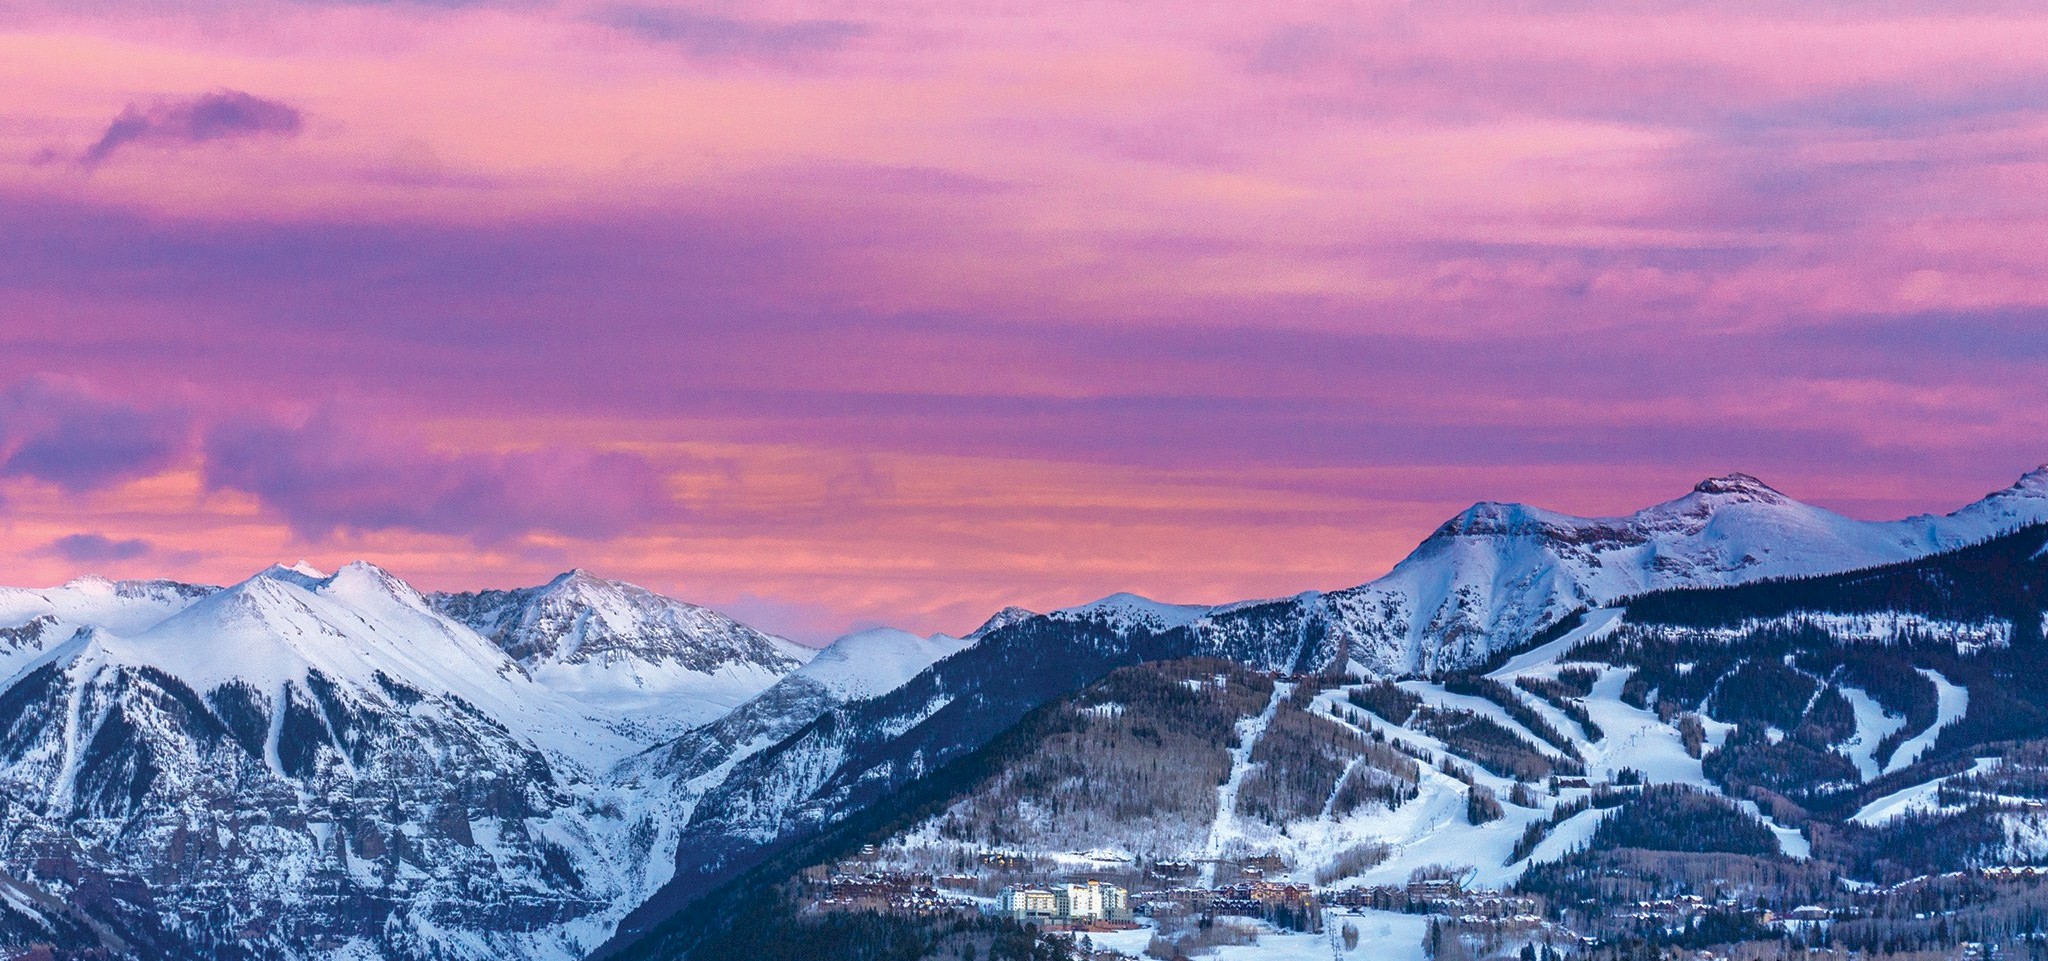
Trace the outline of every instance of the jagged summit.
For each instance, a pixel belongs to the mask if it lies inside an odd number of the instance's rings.
[[[682,662],[708,672],[730,661],[792,669],[812,653],[807,648],[757,630],[709,609],[661,595],[640,586],[602,577],[577,567],[537,587],[435,595],[432,602],[492,639],[523,664],[547,661],[577,662],[623,657]]]
[[[1555,535],[1563,532],[1622,528],[1649,523],[1663,523],[1671,517],[1708,518],[1722,510],[1741,505],[1754,505],[1812,510],[1755,477],[1741,472],[1701,480],[1684,496],[1618,517],[1582,517],[1521,503],[1493,501],[1478,502],[1446,521],[1431,537],[1472,537],[1542,535]]]
[[[309,586],[325,580],[329,576],[315,567],[302,563],[292,565],[274,564],[252,576],[252,579],[263,578],[279,580],[304,586]]]
[[[640,589],[636,585],[603,577],[585,568],[577,567],[563,572],[552,578],[539,589],[548,590],[565,590]]]
[[[1513,534],[1556,526],[1560,522],[1575,519],[1564,515],[1518,503],[1485,501],[1476,503],[1444,523],[1431,537],[1479,536]]]
[[[1773,501],[1790,500],[1783,494],[1752,475],[1737,472],[1700,481],[1692,488],[1695,493],[1704,495],[1727,496],[1750,499]]]
[[[1013,605],[1005,607],[990,617],[966,636],[970,638],[978,638],[1013,624],[1038,616],[1037,613],[1023,607]]]
[[[715,611],[576,568],[535,587],[428,595],[424,602],[489,639],[539,681],[602,710],[634,717],[636,722],[672,734],[710,720],[759,693],[810,659],[816,651],[751,627]]]
[[[116,582],[103,576],[95,574],[85,574],[66,582],[62,587],[83,592],[93,592],[107,594],[112,594],[116,589]]]
[[[1186,625],[1194,622],[1210,611],[1209,606],[1171,604],[1157,601],[1129,592],[1119,592],[1087,604],[1055,611],[1051,616],[1059,619],[1099,621],[1117,630],[1126,630],[1134,627],[1157,631]]]
[[[344,565],[329,575],[303,561],[292,565],[274,564],[242,583],[265,582],[288,584],[316,593],[343,596],[360,601],[373,600],[377,603],[395,602],[407,608],[422,611],[430,609],[425,596],[397,575],[367,560],[356,560]]]

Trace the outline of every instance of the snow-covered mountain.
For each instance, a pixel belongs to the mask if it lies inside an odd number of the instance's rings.
[[[0,644],[0,675],[7,675],[46,646],[89,626],[127,633],[142,631],[215,591],[216,587],[155,580],[118,582],[87,575],[59,587],[44,589],[0,588]]]
[[[892,628],[875,628],[842,637],[823,650],[791,676],[820,684],[842,701],[875,697],[897,688],[935,662],[968,646],[973,641],[941,634],[924,637]]]
[[[887,627],[861,631],[839,638],[798,669],[727,714],[622,764],[614,775],[652,813],[653,850],[684,857],[682,845],[697,806],[707,794],[721,788],[744,761],[853,702],[881,697],[902,686],[937,662],[971,647],[992,627],[987,625],[963,639],[937,633],[927,638]],[[649,864],[650,890],[671,877],[673,862]]]
[[[536,588],[433,594],[427,599],[436,609],[490,639],[544,685],[601,712],[629,718],[661,736],[672,736],[723,715],[808,661],[816,651],[757,630],[714,611],[581,570],[567,572]]]
[[[819,651],[813,659],[765,691],[714,722],[702,726],[636,760],[642,776],[668,779],[686,802],[676,809],[685,823],[698,796],[722,783],[724,775],[741,760],[778,742],[823,715],[852,702],[881,697],[901,687],[935,663],[974,645],[988,628],[962,639],[940,634],[926,637],[883,627],[846,635]]]
[[[613,769],[685,721],[647,722],[655,701],[702,715],[702,690],[657,689],[638,701],[588,694],[647,683],[649,666],[716,662],[709,676],[767,687],[801,662],[778,641],[704,610],[577,573],[505,603],[501,636],[525,645],[525,663],[389,572],[360,562],[328,575],[305,565],[273,567],[227,589],[85,579],[55,589],[0,591],[6,646],[0,684],[0,877],[15,885],[5,925],[124,945],[145,957],[574,958],[604,938],[619,917],[668,877],[674,848],[654,848],[658,807]],[[729,669],[736,656],[760,673],[781,669],[761,681]],[[552,666],[574,666],[582,685],[562,684]]]
[[[1328,628],[1321,657],[1345,657],[1375,671],[1390,673],[1472,663],[1525,639],[1569,610],[1672,587],[1725,585],[1769,578],[1843,571],[1916,558],[1974,543],[2026,524],[2048,519],[2048,466],[2028,474],[2013,486],[1945,516],[1923,515],[1891,522],[1863,522],[1794,500],[1747,474],[1703,480],[1684,496],[1620,518],[1582,518],[1515,504],[1479,503],[1446,523],[1386,576],[1369,584],[1312,599]]]
[[[1280,677],[1223,660],[1180,657],[1195,624],[1130,598],[1008,624],[884,698],[851,706],[760,754],[698,808],[696,857],[774,846],[757,871],[738,876],[714,860],[686,866],[678,881],[723,870],[710,893],[661,925],[637,918],[614,958],[755,957],[788,942],[818,946],[804,956],[834,959],[835,904],[873,878],[945,876],[945,890],[990,898],[1005,888],[1108,882],[1155,906],[1131,933],[1092,933],[1095,948],[1203,957],[1213,927],[1235,929],[1229,958],[1554,957],[1539,945],[1635,945],[1613,956],[1652,956],[1673,932],[1700,932],[1716,956],[1783,957],[1799,929],[1763,923],[1786,902],[1833,923],[1829,950],[1874,949],[1909,924],[1913,949],[1944,956],[1995,955],[1960,943],[1996,939],[2009,954],[2040,937],[2032,925],[1987,924],[1956,932],[1939,913],[1893,910],[1882,925],[1854,928],[1874,897],[1909,908],[1937,889],[1980,917],[2038,900],[2038,867],[2048,856],[2048,695],[2037,682],[2047,650],[2048,524],[2036,524],[1967,547],[1853,572],[1643,594],[1576,618],[1568,631],[1496,664],[1413,678]],[[891,932],[904,944],[1000,924],[984,913],[899,910]],[[1127,658],[1135,660],[1019,716],[1018,707],[1044,695],[1012,684]],[[1314,886],[1325,907],[1320,926],[1257,890],[1272,881]],[[1735,914],[1758,922],[1712,927]]]
[[[1652,590],[1738,583],[1779,576],[1829,573],[1925,556],[2048,518],[2048,467],[1958,512],[1889,522],[1862,522],[1797,502],[1745,474],[1709,479],[1678,499],[1621,518],[1582,518],[1518,505],[1478,504],[1442,526],[1386,577],[1350,590],[1213,607],[1165,604],[1126,593],[1044,615],[1007,611],[991,619],[978,643],[877,699],[831,707],[814,722],[725,728],[766,711],[766,700],[682,740],[704,739],[681,754],[718,763],[696,766],[676,879],[660,899],[628,922],[635,929],[715,885],[752,860],[829,826],[974,748],[1038,704],[1092,683],[1118,666],[1155,659],[1207,654],[1276,673],[1314,672],[1347,665],[1381,675],[1471,665],[1524,642],[1571,611]],[[784,698],[800,690],[800,672],[768,694]]]
[[[2048,518],[2048,465],[2006,488],[1948,515],[1924,515],[1888,522],[1860,521],[1796,501],[1755,478],[1740,473],[1705,480],[1679,498],[1622,517],[1584,518],[1520,504],[1480,502],[1449,520],[1383,577],[1358,587],[1273,601],[1252,601],[1206,609],[1166,605],[1123,593],[1052,616],[1124,629],[1159,630],[1186,624],[1200,636],[1203,651],[1286,673],[1346,666],[1386,675],[1473,664],[1523,641],[1571,611],[1655,590],[1735,584],[1769,578],[1838,572],[1921,557],[1970,544]]]
[[[964,639],[870,629],[815,653],[702,608],[575,570],[534,589],[425,595],[368,563],[327,574],[303,564],[271,568],[227,589],[153,581],[80,580],[47,590],[0,589],[0,902],[0,934],[40,927],[99,944],[127,944],[142,956],[570,959],[600,944],[625,917],[628,936],[765,857],[923,784],[930,774],[984,746],[1039,708],[1134,664],[1207,655],[1287,675],[1344,666],[1384,675],[1473,665],[1525,641],[1569,612],[1671,587],[1726,585],[1916,559],[2048,518],[2048,467],[1956,513],[1872,524],[1802,504],[1743,474],[1707,480],[1681,498],[1620,518],[1581,518],[1518,505],[1478,504],[1444,524],[1386,577],[1349,590],[1211,607],[1163,604],[1125,593],[1047,614],[1007,608]]]

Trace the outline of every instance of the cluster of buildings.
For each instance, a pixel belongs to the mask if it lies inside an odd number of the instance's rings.
[[[1155,917],[1199,917],[1238,916],[1265,919],[1295,930],[1313,929],[1320,915],[1321,902],[1314,890],[1305,884],[1260,880],[1239,882],[1211,888],[1179,887],[1145,891],[1137,897],[1136,911]]]
[[[1092,880],[1082,884],[1059,884],[1047,888],[1027,887],[1006,887],[999,894],[998,911],[1021,921],[1128,921],[1131,915],[1128,890],[1120,886]]]

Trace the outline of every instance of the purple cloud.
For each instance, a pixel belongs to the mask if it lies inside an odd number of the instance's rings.
[[[218,90],[185,99],[160,99],[147,106],[131,103],[112,122],[100,139],[81,154],[79,164],[88,167],[98,166],[119,150],[131,144],[173,146],[204,143],[260,135],[298,135],[304,122],[300,111],[287,104],[232,90]]]
[[[638,6],[616,6],[602,13],[598,19],[606,25],[652,41],[677,46],[697,56],[782,57],[833,50],[868,32],[865,24],[837,19],[805,19],[782,21],[731,17],[688,10]]]
[[[182,410],[148,410],[95,396],[73,381],[47,377],[28,380],[0,394],[0,476],[26,477],[48,482],[74,493],[100,489],[161,471],[184,453],[189,444],[188,419]]]
[[[98,533],[82,533],[62,537],[40,549],[37,553],[83,564],[112,562],[138,558],[154,552],[152,546],[140,539],[114,539]]]
[[[299,426],[268,422],[227,423],[212,428],[205,440],[207,486],[249,492],[279,514],[302,536],[320,537],[341,531],[401,530],[466,537],[479,544],[499,543],[525,534],[544,532],[594,539],[613,537],[650,523],[671,520],[679,513],[659,470],[647,460],[630,454],[561,448],[495,453],[444,453],[367,432],[328,413]]]

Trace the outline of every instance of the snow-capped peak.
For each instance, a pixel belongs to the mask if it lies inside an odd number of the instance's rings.
[[[1379,581],[1327,595],[1324,604],[1334,644],[1375,669],[1395,672],[1473,662],[1517,642],[1571,609],[1669,587],[1722,585],[1772,577],[1830,573],[1914,558],[1961,546],[2048,519],[2048,466],[2022,477],[2018,483],[1948,515],[1879,522],[1857,520],[1799,502],[1748,474],[1733,473],[1701,481],[1685,496],[1620,517],[1580,517],[1517,504],[1483,502],[1457,515]]]
[[[2012,485],[2011,490],[2048,496],[2048,464],[2044,464],[2023,475]]]
[[[1742,473],[1731,473],[1722,476],[1705,479],[1694,486],[1693,491],[1698,494],[1751,502],[1782,503],[1791,502],[1786,496],[1754,476]]]
[[[387,590],[368,596],[341,575],[309,585],[263,573],[201,599],[155,626],[127,638],[101,632],[95,644],[116,661],[164,671],[203,693],[231,681],[242,681],[266,691],[288,682],[303,684],[312,670],[334,682],[370,686],[379,672],[426,689],[451,692],[473,702],[502,703],[518,699],[503,678],[508,667],[503,655],[480,638],[422,608],[390,604]]]
[[[1518,503],[1483,501],[1474,504],[1449,520],[1436,531],[1433,537],[1508,535],[1538,531],[1570,519],[1564,515]]]
[[[808,659],[812,650],[757,630],[709,609],[658,594],[641,586],[598,576],[580,568],[564,572],[539,587],[434,596],[433,603],[491,637],[522,663],[637,657],[648,661],[684,661],[696,670],[709,672],[730,661],[748,662],[785,671]]]
[[[1127,592],[1120,592],[1087,604],[1055,611],[1051,616],[1067,620],[1090,620],[1104,623],[1116,630],[1139,628],[1155,631],[1161,631],[1192,624],[1211,610],[1209,606],[1168,604]]]
[[[425,597],[408,583],[387,570],[367,561],[352,561],[320,582],[324,592],[358,598],[371,597],[396,600],[407,607],[422,610],[430,609]]]
[[[966,636],[970,638],[979,638],[1008,626],[1036,617],[1037,613],[1015,605],[1005,607],[990,617],[977,628]]]
[[[604,592],[617,592],[641,589],[634,585],[600,576],[586,569],[579,567],[560,573],[543,585],[541,589],[553,591]]]
[[[309,588],[327,579],[328,575],[304,563],[294,565],[274,564],[257,573],[253,578],[263,578],[277,580]]]
[[[63,585],[63,589],[84,593],[111,595],[115,593],[117,588],[115,582],[103,576],[92,574],[88,574],[74,578]]]
[[[817,682],[844,701],[878,696],[901,686],[933,663],[972,645],[975,641],[941,634],[923,637],[899,629],[880,627],[848,634],[828,645],[793,675]]]
[[[751,627],[709,609],[670,598],[638,586],[574,568],[537,587],[430,595],[428,605],[488,638],[540,682],[605,712],[629,716],[652,732],[670,734],[706,722],[761,692],[811,658],[816,651]]]

